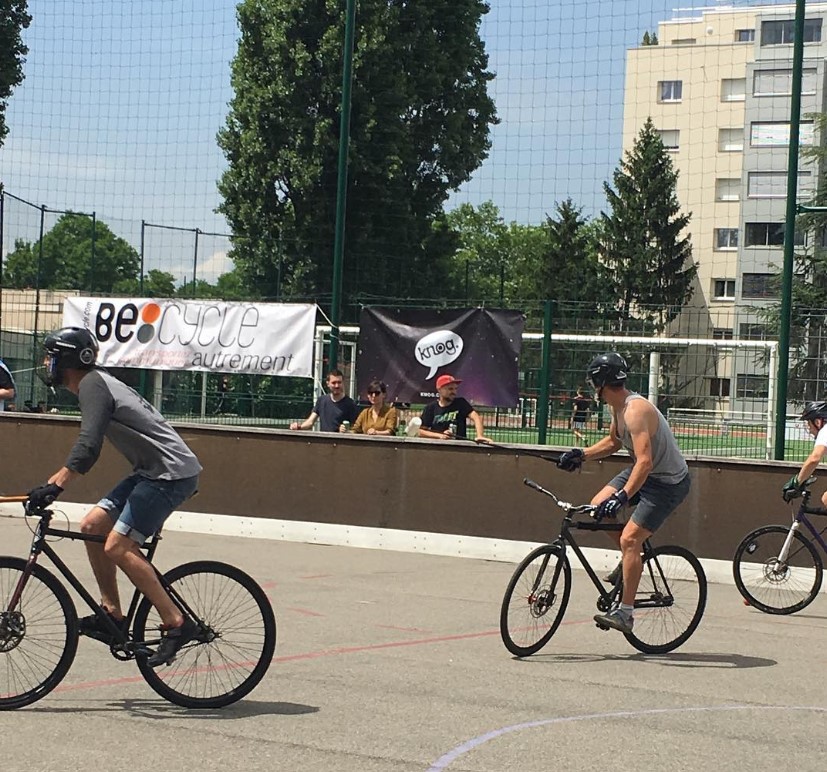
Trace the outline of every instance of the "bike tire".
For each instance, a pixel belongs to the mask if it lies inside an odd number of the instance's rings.
[[[509,652],[519,657],[529,656],[540,650],[550,639],[559,627],[568,604],[571,590],[571,569],[567,556],[558,548],[551,545],[544,545],[531,552],[519,565],[509,581],[502,602],[500,617],[500,631],[503,642]]]
[[[167,582],[209,632],[203,640],[196,640],[182,647],[174,661],[169,665],[154,669],[148,665],[145,655],[136,658],[139,670],[150,687],[166,700],[186,708],[219,708],[233,703],[250,693],[264,677],[274,656],[276,644],[276,619],[267,595],[250,576],[236,567],[215,561],[197,561],[173,568],[164,575]],[[134,640],[152,646],[157,644],[160,634],[146,631],[159,628],[161,621],[157,612],[147,599],[143,598],[137,610],[133,627]]]
[[[737,589],[748,604],[765,613],[781,615],[792,614],[808,606],[817,596],[821,588],[823,577],[823,562],[814,545],[799,532],[795,532],[786,563],[780,568],[777,558],[790,530],[789,526],[769,525],[757,529],[747,534],[738,546],[733,559],[733,573]]]
[[[27,567],[27,561],[14,557],[0,557],[0,710],[16,709],[32,704],[52,691],[66,675],[75,657],[78,644],[77,615],[72,599],[65,588],[56,577],[40,565],[35,564],[19,602],[14,610],[9,609],[11,599],[20,578]]]
[[[707,582],[704,570],[696,556],[686,548],[675,546],[658,546],[644,555],[641,579],[636,595],[633,633],[623,633],[630,644],[643,653],[658,654],[670,652],[685,643],[698,627],[704,612],[707,596]]]

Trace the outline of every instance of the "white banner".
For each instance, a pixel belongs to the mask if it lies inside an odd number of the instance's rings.
[[[94,333],[100,344],[99,364],[112,367],[127,367],[163,370],[189,370],[299,377],[312,377],[315,316],[315,306],[310,304],[266,304],[239,302],[68,297],[64,302],[63,322],[65,326],[85,327]]]

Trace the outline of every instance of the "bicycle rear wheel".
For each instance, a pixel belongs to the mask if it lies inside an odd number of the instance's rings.
[[[516,569],[508,585],[502,602],[500,618],[500,628],[502,639],[507,649],[516,656],[523,657],[536,653],[547,643],[560,625],[570,596],[571,586],[571,569],[568,559],[556,546],[544,545],[531,552]]]
[[[704,611],[707,595],[707,581],[702,567],[695,555],[685,548],[674,546],[661,546],[651,550],[643,559],[643,571],[635,600],[634,628],[632,633],[624,634],[628,641],[641,652],[652,654],[666,653],[680,646],[693,634],[700,622]]]
[[[77,618],[73,603],[67,591],[55,576],[39,565],[34,566],[19,601],[14,608],[10,607],[12,597],[27,565],[25,560],[12,557],[0,557],[0,710],[20,708],[39,700],[55,688],[66,675],[74,659],[78,645]]]
[[[823,568],[822,561],[814,546],[799,532],[795,533],[786,559],[783,563],[777,559],[791,529],[785,526],[771,525],[756,529],[747,535],[737,547],[733,561],[733,569],[735,584],[745,601],[762,612],[770,614],[789,614],[799,611],[811,603],[817,596],[822,584]]]
[[[266,594],[250,576],[234,566],[212,561],[199,561],[175,567],[164,575],[172,590],[191,610],[205,629],[198,638],[183,647],[170,665],[155,669],[146,664],[146,657],[138,657],[136,661],[142,675],[152,689],[169,701],[187,708],[216,708],[228,705],[246,696],[262,679],[270,666],[276,647],[276,622],[272,608]],[[160,640],[156,631],[162,622],[154,608],[145,597],[138,607],[133,627],[134,639],[153,647]]]

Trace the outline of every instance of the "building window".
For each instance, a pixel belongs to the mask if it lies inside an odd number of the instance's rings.
[[[752,122],[750,128],[750,144],[754,147],[788,146],[790,138],[790,122]],[[800,124],[799,145],[814,145],[814,125],[812,121],[802,121]]]
[[[720,178],[716,180],[716,201],[723,202],[736,201],[740,201],[740,179],[736,178]]]
[[[783,246],[785,223],[772,223],[760,222],[758,223],[745,223],[745,247],[778,246]]]
[[[679,149],[679,142],[680,134],[679,130],[655,130],[660,137],[665,150],[669,152],[677,152]]]
[[[757,171],[748,173],[747,194],[749,198],[786,198],[787,192],[787,171]],[[807,171],[798,173],[797,197],[809,196],[812,192],[812,173]]]
[[[768,299],[775,298],[779,295],[778,278],[775,274],[744,273],[742,276],[742,298],[749,299]]]
[[[733,330],[729,328],[713,328],[712,334],[712,338],[716,340],[729,340],[733,339]],[[734,280],[733,282],[733,294],[734,292]]]
[[[671,42],[672,45],[681,46],[689,45],[693,45],[697,43],[697,38],[680,38],[678,39],[673,39]]]
[[[771,21],[763,21],[761,27],[761,46],[769,45],[792,44],[794,40],[794,20],[773,20]],[[821,41],[821,35],[822,19],[805,19],[804,24],[803,39],[804,43]]]
[[[739,338],[743,340],[760,340],[762,341],[771,339],[770,328],[766,325],[754,323],[741,323],[739,326]]]
[[[715,231],[715,249],[723,251],[728,250],[736,250],[738,247],[738,229],[728,228],[717,228]]]
[[[735,300],[735,279],[713,279],[713,299],[718,300]]]
[[[716,397],[730,397],[730,379],[726,378],[721,378],[713,377],[708,379],[709,381],[709,396]]]
[[[753,79],[753,96],[792,96],[792,69],[771,69],[755,71]],[[812,68],[802,70],[802,94],[816,94],[816,70]]]
[[[767,376],[744,374],[738,374],[736,377],[736,396],[739,398],[767,398],[769,390],[769,381]]]
[[[768,247],[783,246],[785,227],[784,223],[771,223],[762,222],[758,223],[745,223],[745,247]],[[795,230],[794,235],[794,246],[806,246],[807,242],[806,231]]]
[[[754,41],[755,37],[755,29],[737,29],[735,32],[735,42],[750,42]]]
[[[718,136],[718,146],[720,152],[739,152],[743,151],[744,145],[744,132],[743,128],[720,128]]]
[[[658,83],[659,103],[679,102],[682,100],[682,80],[675,80],[673,81],[662,81]]]
[[[746,97],[746,78],[738,78],[730,79],[726,78],[722,80],[721,91],[721,101],[726,102],[745,101]]]

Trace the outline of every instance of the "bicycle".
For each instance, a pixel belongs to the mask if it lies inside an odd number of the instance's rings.
[[[106,537],[51,526],[55,513],[47,508],[26,515],[33,536],[28,559],[0,555],[0,711],[28,706],[51,692],[68,673],[77,651],[79,633],[76,608],[64,584],[37,561],[44,554],[111,634],[110,652],[117,661],[134,661],[147,684],[164,699],[185,708],[220,708],[248,695],[267,673],[276,648],[276,620],[267,595],[250,576],[234,566],[214,561],[197,561],[180,565],[162,574],[155,569],[158,579],[184,615],[196,621],[201,629],[195,639],[180,649],[175,660],[159,672],[148,665],[146,661],[160,641],[160,617],[148,600],[135,589],[122,627],[117,626],[53,549],[48,537],[103,543]],[[151,564],[161,538],[160,530],[141,547]],[[26,502],[27,496],[0,497],[0,503]]]
[[[517,657],[528,657],[540,650],[551,638],[560,626],[570,598],[572,573],[566,550],[570,547],[580,561],[598,592],[597,610],[607,613],[622,597],[622,576],[609,588],[605,587],[577,543],[572,530],[620,532],[624,523],[574,520],[575,515],[592,513],[597,508],[591,504],[575,505],[560,500],[555,494],[526,477],[525,485],[552,498],[565,513],[559,535],[554,541],[534,549],[517,567],[505,591],[500,614],[500,632],[506,648]],[[634,604],[636,610],[634,632],[623,634],[632,646],[645,654],[660,654],[672,651],[687,641],[701,621],[707,599],[707,580],[699,559],[687,549],[677,546],[652,546],[647,539],[643,546],[643,571]],[[599,628],[609,630],[606,626],[596,623]]]
[[[818,531],[807,516],[826,516],[827,509],[807,506],[812,494],[809,488],[815,478],[806,481],[800,505],[790,526],[770,525],[757,528],[746,535],[736,549],[733,560],[733,573],[736,586],[746,603],[767,614],[792,614],[808,606],[817,596],[821,588],[823,575],[823,562],[814,544],[800,531],[803,523],[811,536],[827,553],[827,544],[822,536],[827,528]]]

